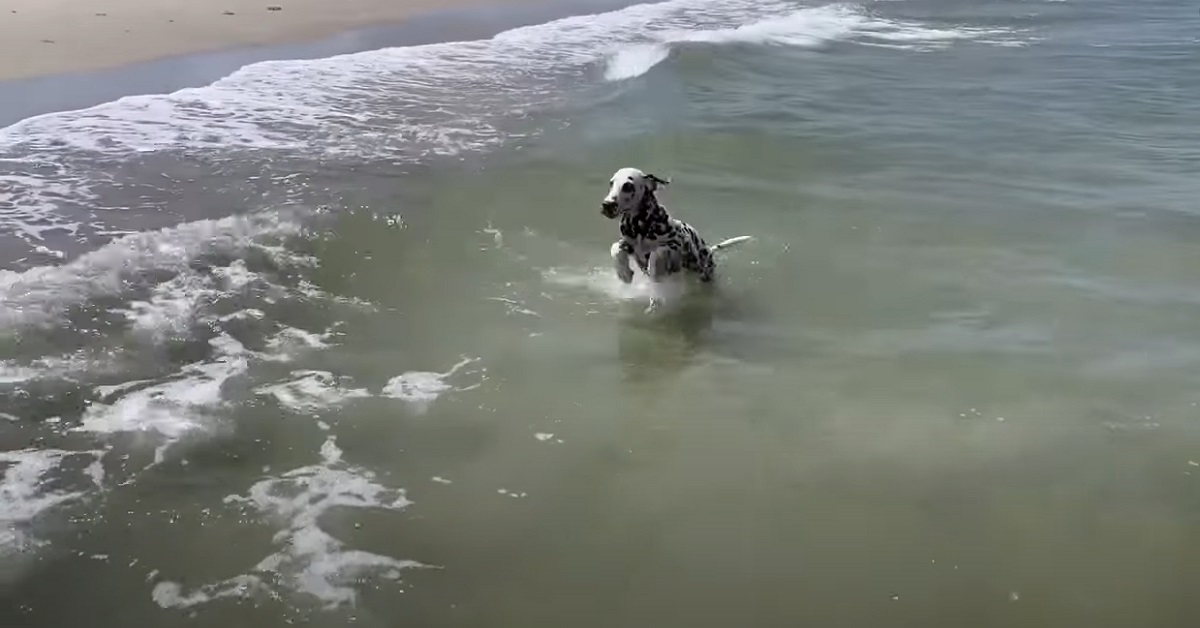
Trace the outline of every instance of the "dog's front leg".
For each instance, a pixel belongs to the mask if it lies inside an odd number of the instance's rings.
[[[653,282],[657,282],[661,281],[674,272],[679,271],[678,253],[670,248],[664,246],[655,249],[650,253],[647,268],[647,273]]]
[[[677,251],[665,246],[660,246],[649,253],[647,264],[647,273],[651,281],[655,283],[663,281],[671,274],[679,270],[679,257]],[[645,310],[648,315],[658,309],[661,305],[660,297],[652,293],[650,302]]]
[[[621,281],[626,284],[631,283],[634,274],[630,264],[630,256],[632,252],[632,247],[627,243],[623,239],[613,243],[610,252],[612,258],[614,270]]]

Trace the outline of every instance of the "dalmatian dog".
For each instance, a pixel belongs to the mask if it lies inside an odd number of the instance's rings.
[[[634,273],[630,263],[631,259],[654,282],[659,282],[672,275],[682,272],[690,272],[705,284],[715,279],[716,265],[713,255],[716,251],[751,239],[748,235],[731,238],[714,245],[708,245],[695,228],[682,221],[669,216],[664,206],[657,200],[656,191],[670,182],[635,168],[626,167],[616,171],[611,180],[608,195],[601,201],[601,214],[607,218],[619,220],[621,238],[613,244],[610,251],[617,277],[626,284],[632,281]]]

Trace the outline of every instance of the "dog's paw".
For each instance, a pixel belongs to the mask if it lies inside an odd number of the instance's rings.
[[[628,284],[632,282],[634,274],[632,270],[628,267],[624,268],[616,267],[616,273],[618,277],[623,283]]]

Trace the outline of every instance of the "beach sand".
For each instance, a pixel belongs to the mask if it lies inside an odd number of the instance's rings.
[[[0,13],[0,80],[93,70],[172,56],[242,46],[306,41],[373,24],[396,22],[415,15],[444,9],[490,5],[504,0],[219,0],[211,3],[192,0],[92,0],[82,2],[63,0],[8,0]]]

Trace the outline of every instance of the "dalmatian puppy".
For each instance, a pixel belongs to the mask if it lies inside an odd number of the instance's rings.
[[[749,235],[731,238],[714,245],[708,245],[695,228],[680,220],[670,217],[664,207],[657,201],[656,191],[670,181],[628,166],[617,171],[611,179],[609,194],[601,201],[601,214],[607,218],[619,220],[621,238],[613,244],[610,251],[617,277],[626,284],[632,281],[634,272],[630,264],[631,259],[654,282],[659,282],[671,275],[686,271],[695,275],[701,282],[708,283],[715,279],[716,266],[713,253],[723,248],[749,240]]]

